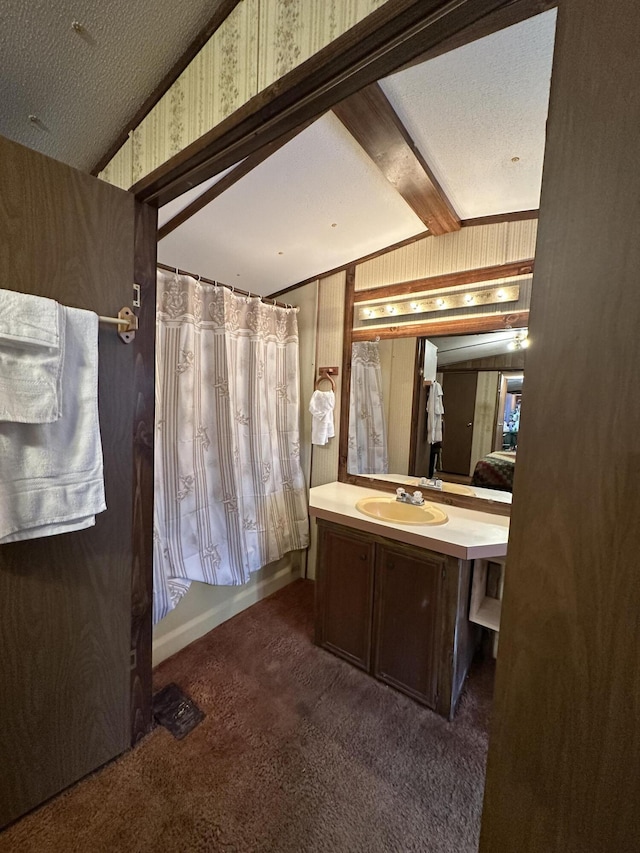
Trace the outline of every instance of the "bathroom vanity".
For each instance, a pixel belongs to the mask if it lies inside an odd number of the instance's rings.
[[[509,518],[456,507],[446,507],[447,521],[437,524],[390,522],[371,517],[356,509],[356,504],[365,497],[390,496],[378,491],[335,482],[310,490],[310,513],[319,526],[316,572],[316,643],[451,720],[479,638],[480,626],[468,620],[473,561],[506,555]]]

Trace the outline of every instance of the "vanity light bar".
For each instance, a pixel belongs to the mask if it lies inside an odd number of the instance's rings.
[[[359,309],[359,319],[363,321],[377,319],[388,319],[389,317],[433,312],[475,306],[488,305],[512,302],[519,300],[519,285],[512,285],[481,290],[461,292],[425,298],[415,298],[406,301],[377,304],[363,307]]]

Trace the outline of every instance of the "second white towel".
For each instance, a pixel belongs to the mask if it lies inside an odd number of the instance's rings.
[[[64,326],[65,342],[62,372],[63,396],[61,417],[53,423],[31,424],[0,422],[0,543],[48,536],[85,528],[94,524],[96,514],[106,509],[104,489],[102,448],[99,428],[97,396],[98,338],[98,317],[92,312],[57,305]]]

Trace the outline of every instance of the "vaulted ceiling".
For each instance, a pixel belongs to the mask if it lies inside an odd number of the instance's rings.
[[[159,261],[260,293],[270,293],[426,231],[439,235],[460,227],[460,221],[538,208],[555,22],[553,9],[392,75],[347,100],[293,137],[221,174],[160,209]],[[1,133],[82,169],[93,167],[199,32],[211,24],[212,8],[224,11],[222,0],[188,0],[180,4],[142,2],[128,5],[121,0],[48,3],[5,0],[0,11]]]

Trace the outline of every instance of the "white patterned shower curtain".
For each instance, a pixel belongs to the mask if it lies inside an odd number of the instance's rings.
[[[222,585],[246,584],[251,573],[289,552],[308,546],[308,517],[305,482],[300,463],[299,426],[299,359],[296,309],[283,309],[186,276],[158,272],[154,545],[154,623],[175,606],[193,580]]]
[[[388,473],[388,462],[387,441],[384,414],[379,348],[377,342],[357,342],[352,344],[351,378],[347,470],[351,474],[379,474]]]

